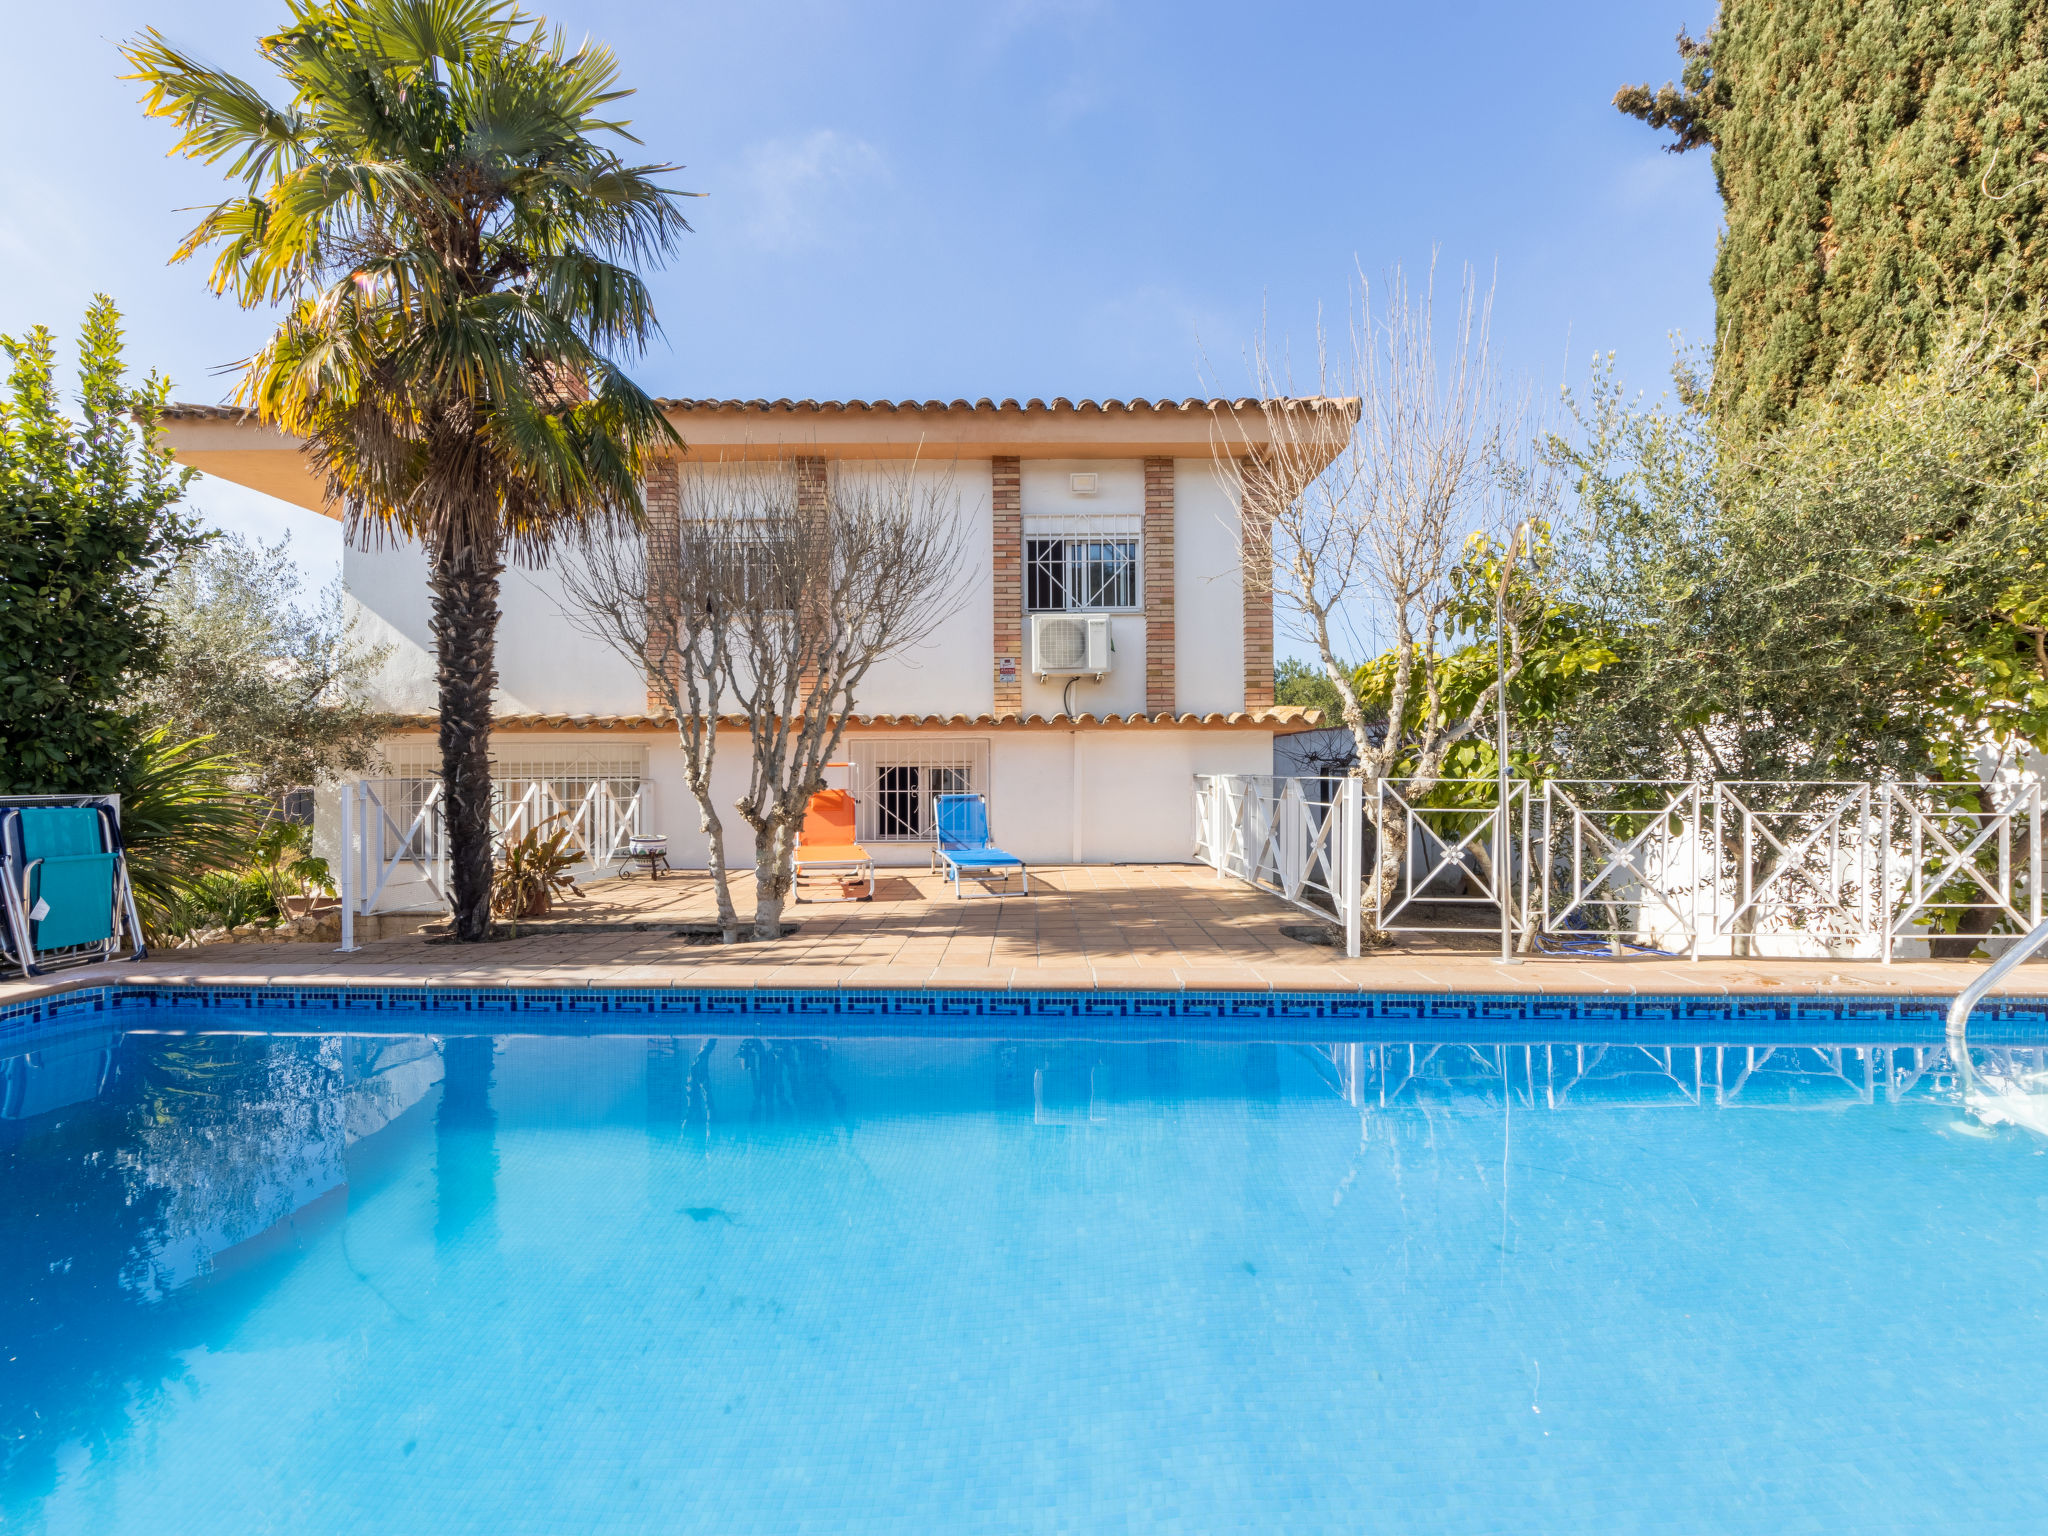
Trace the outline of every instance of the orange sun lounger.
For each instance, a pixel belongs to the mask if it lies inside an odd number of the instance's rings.
[[[836,884],[841,894],[836,899],[869,900],[874,894],[873,860],[855,840],[855,801],[845,790],[825,790],[811,796],[799,834],[795,857],[795,901],[802,902],[805,882]],[[858,889],[864,880],[865,890]]]

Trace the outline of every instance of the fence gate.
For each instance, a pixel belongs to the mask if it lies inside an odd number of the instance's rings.
[[[1976,911],[2006,930],[2029,931],[2042,923],[2048,878],[2042,783],[1877,785],[1845,782],[1545,781],[1539,798],[1527,781],[1513,783],[1504,818],[1492,780],[1382,780],[1221,775],[1196,777],[1194,845],[1203,863],[1343,925],[1353,954],[1376,860],[1366,847],[1367,822],[1401,846],[1401,866],[1378,925],[1394,931],[1498,934],[1502,902],[1519,937],[1681,948],[1697,961],[1704,942],[1786,933],[1799,941],[1874,941],[1887,962],[1901,937],[1940,937],[1940,918]],[[1464,909],[1447,924],[1423,908]]]
[[[589,779],[554,777],[494,781],[493,834],[499,840],[520,838],[535,830],[567,832],[566,845],[577,849],[583,861],[597,868],[617,862],[640,825],[644,786],[639,779],[599,778]]]
[[[1860,940],[1877,934],[1883,927],[1881,886],[1875,877],[1881,847],[1872,785],[1846,782],[1718,781],[1713,784],[1709,870],[1733,862],[1727,902],[1721,901],[1722,879],[1714,879],[1714,933],[1723,937],[1785,930]]]
[[[441,804],[444,787],[438,779],[370,779],[343,784],[341,792],[341,885],[344,949],[353,946],[353,916],[374,911],[401,867],[409,867],[442,904],[449,902]]]
[[[1382,780],[1375,781],[1373,823],[1384,845],[1390,833],[1399,839],[1404,866],[1393,897],[1378,917],[1378,927],[1387,931],[1498,934],[1503,893],[1516,934],[1523,933],[1530,913],[1529,863],[1525,855],[1530,829],[1530,799],[1525,781],[1511,781],[1505,835],[1501,836],[1497,780]],[[1468,803],[1436,806],[1415,804],[1417,795],[1444,790]],[[1452,908],[1456,916],[1451,924],[1423,919],[1422,909]]]
[[[437,776],[415,775],[353,781],[340,786],[340,892],[344,950],[354,948],[354,918],[376,912],[389,895],[411,896],[408,906],[451,904],[443,784]],[[493,777],[491,831],[494,844],[543,828],[567,832],[566,845],[579,853],[582,862],[598,870],[619,860],[631,836],[642,829],[647,793],[642,776],[567,765]]]
[[[1542,870],[1542,931],[1548,936],[1576,936],[1630,942],[1643,932],[1652,907],[1660,908],[1677,927],[1693,957],[1697,958],[1702,916],[1701,785],[1682,781],[1552,781],[1544,783],[1537,861]]]
[[[1879,888],[1889,916],[1884,928],[1883,959],[1890,964],[1895,941],[1938,910],[1989,910],[2010,920],[2023,933],[2041,923],[2043,912],[2043,798],[2039,780],[2017,786],[2001,810],[1971,810],[1963,801],[1984,799],[1988,787],[1974,783],[1883,786],[1880,811]],[[2023,839],[2026,896],[2020,896],[2013,846],[2017,829]]]

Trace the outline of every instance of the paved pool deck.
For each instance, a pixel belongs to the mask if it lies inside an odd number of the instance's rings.
[[[713,917],[709,878],[686,873],[659,881],[605,881],[557,909],[570,931],[545,928],[477,947],[431,942],[417,935],[376,940],[344,955],[329,944],[238,944],[159,952],[144,962],[98,965],[0,984],[0,1005],[50,991],[114,982],[238,986],[263,984],[318,986],[1099,989],[1695,995],[1938,995],[1956,993],[1983,970],[1983,961],[1861,961],[1834,959],[1715,959],[1535,957],[1504,967],[1488,937],[1419,933],[1354,961],[1286,934],[1315,922],[1267,894],[1194,865],[1053,867],[1033,872],[1031,896],[957,901],[944,881],[919,871],[883,871],[873,902],[802,903],[786,915],[798,930],[777,944],[692,945],[660,925]],[[2048,968],[2026,968],[2001,991],[2011,995],[2048,995]],[[741,916],[751,912],[750,882],[733,881]]]

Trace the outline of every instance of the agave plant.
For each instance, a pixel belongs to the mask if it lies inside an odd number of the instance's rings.
[[[539,824],[519,838],[504,843],[493,871],[491,910],[498,916],[516,918],[542,916],[551,911],[555,892],[581,897],[581,890],[568,872],[579,856],[569,845],[573,829],[567,825],[549,833],[546,827],[566,817],[558,815]]]
[[[264,822],[264,802],[234,784],[242,765],[210,748],[210,736],[174,742],[161,726],[145,737],[126,766],[120,786],[122,832],[138,911],[147,935],[156,939],[177,931],[207,875],[244,867]]]

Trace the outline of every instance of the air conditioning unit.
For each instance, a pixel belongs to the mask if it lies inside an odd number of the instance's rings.
[[[1032,615],[1031,644],[1031,670],[1039,677],[1091,674],[1099,680],[1111,670],[1111,651],[1108,615],[1044,613]]]

